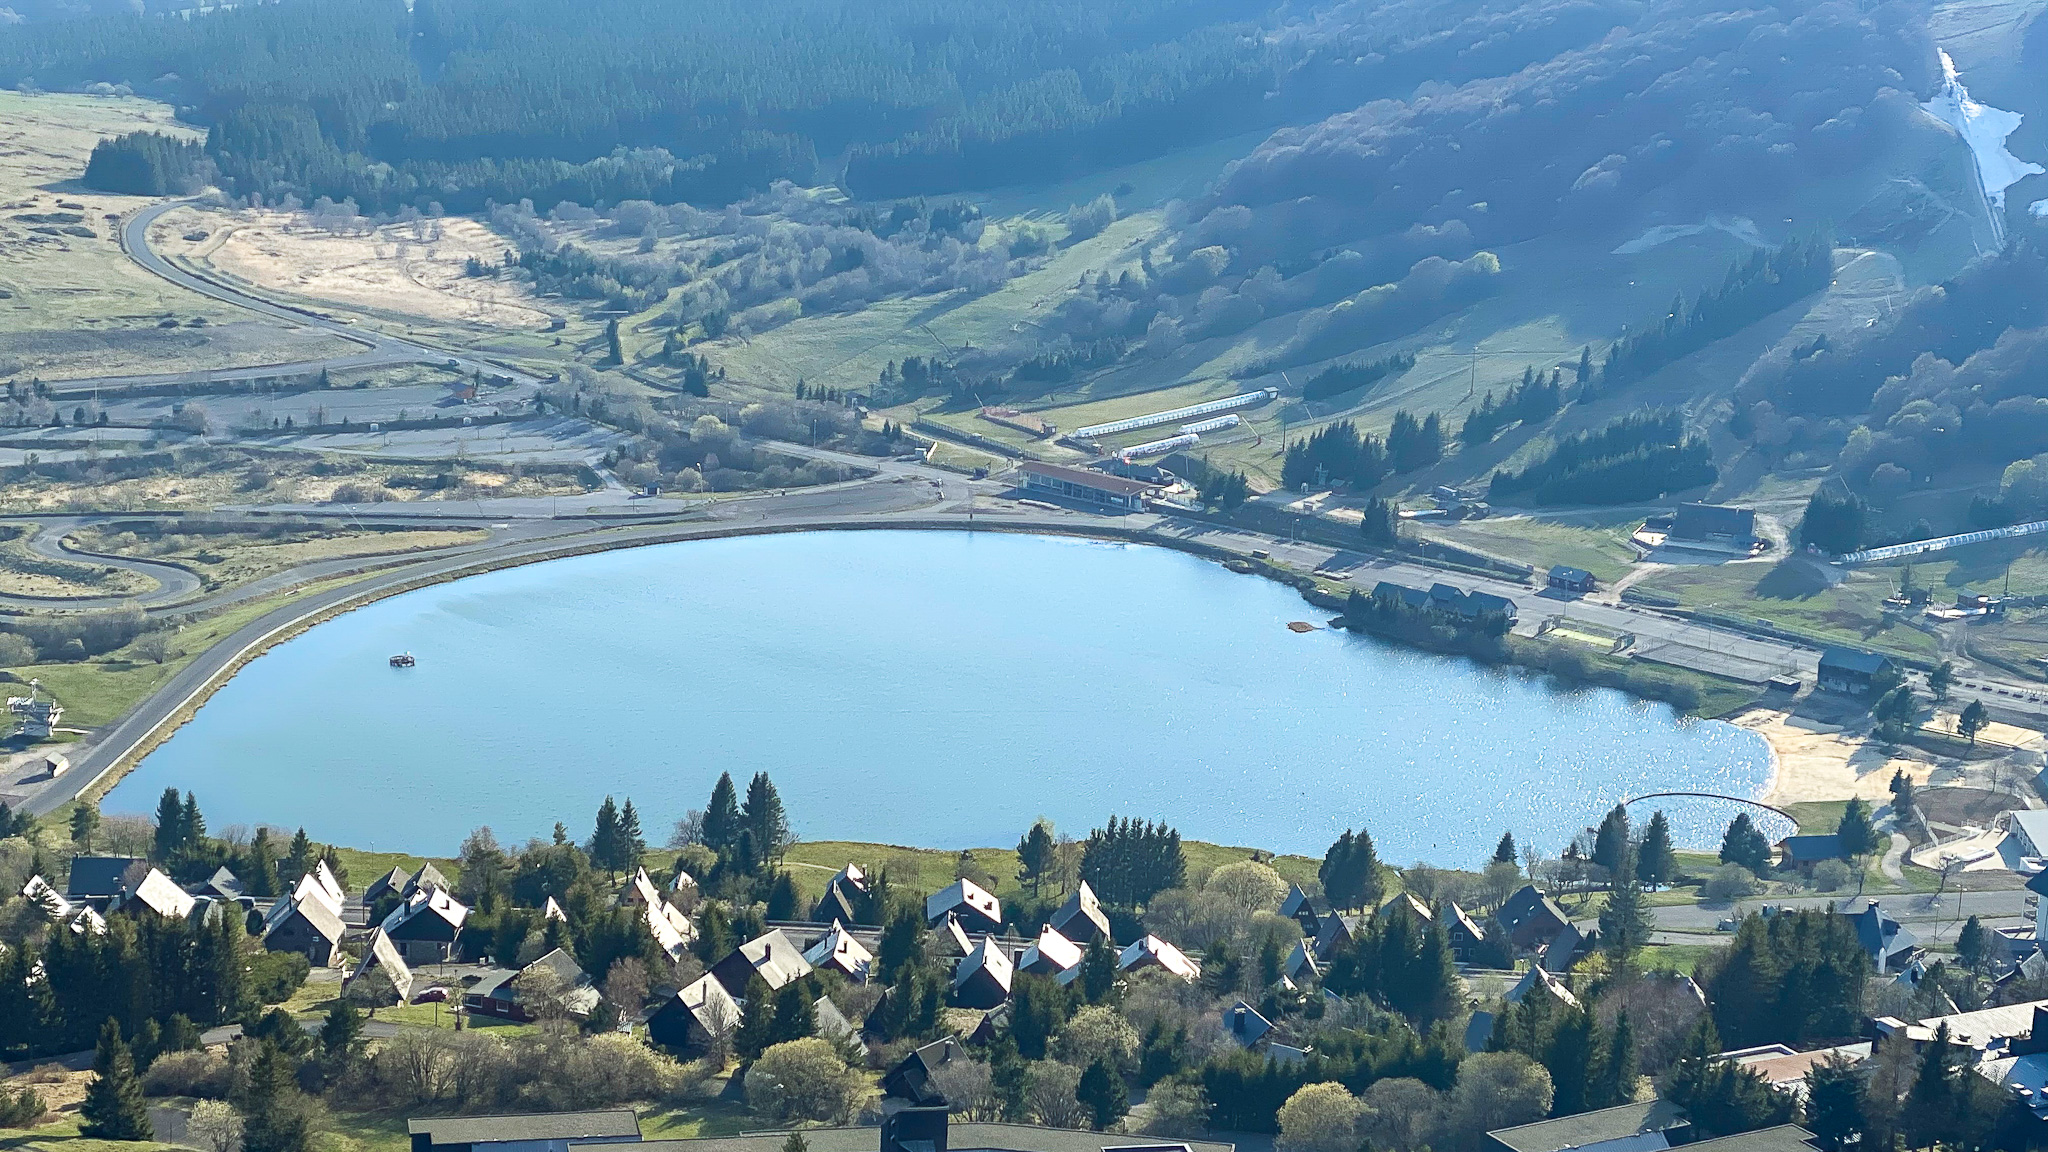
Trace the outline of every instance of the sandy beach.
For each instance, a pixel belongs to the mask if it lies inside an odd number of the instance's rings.
[[[1772,780],[1760,800],[1772,806],[1863,797],[1878,807],[1890,801],[1889,785],[1894,772],[1902,771],[1918,785],[1961,783],[1969,770],[1964,763],[1916,749],[1895,756],[1864,736],[1844,733],[1841,725],[1830,724],[1770,708],[1753,708],[1730,718],[1730,722],[1764,737],[1773,754]],[[1995,722],[1982,731],[1979,741],[2021,749],[2040,748],[2043,733]],[[1951,725],[1953,717],[1940,717],[1932,726],[1946,731]],[[1971,766],[1982,767],[1987,761],[1977,761]]]
[[[1889,755],[1876,744],[1856,735],[1844,735],[1840,725],[1827,724],[1772,709],[1754,708],[1730,719],[1732,723],[1763,736],[1774,756],[1771,782],[1761,801],[1774,806],[1813,801],[1844,800],[1859,796],[1872,801],[1874,807],[1890,801],[1889,784],[1895,771],[1902,771],[1917,784],[1924,784],[1944,770],[1927,760]]]

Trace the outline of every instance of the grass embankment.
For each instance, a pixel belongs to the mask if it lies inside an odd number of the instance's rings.
[[[1564,524],[1523,515],[1442,524],[1423,522],[1417,529],[1419,537],[1498,556],[1511,557],[1541,570],[1560,564],[1585,569],[1604,584],[1618,580],[1632,569],[1636,554],[1627,539],[1640,517],[1616,518],[1605,524]]]
[[[280,535],[249,532],[198,534],[167,533],[156,537],[140,537],[133,531],[83,530],[73,537],[81,547],[111,555],[176,562],[197,572],[210,588],[227,587],[314,562],[337,559],[394,556],[480,543],[490,538],[483,529],[352,529],[332,530],[310,527]]]
[[[296,599],[344,584],[358,577],[338,577],[224,609],[216,614],[176,627],[169,634],[171,654],[160,664],[131,652],[133,645],[93,660],[74,663],[46,663],[7,669],[18,680],[40,679],[43,689],[64,705],[66,726],[93,727],[112,723],[200,655],[255,618]]]
[[[1723,612],[1768,623],[1816,641],[1868,649],[1921,662],[1939,660],[1939,640],[1885,611],[1881,602],[1897,588],[1890,576],[1852,569],[1841,582],[1829,587],[1817,568],[1797,559],[1771,566],[1747,564],[1672,569],[1656,573],[1634,586],[1641,592],[1689,608]]]

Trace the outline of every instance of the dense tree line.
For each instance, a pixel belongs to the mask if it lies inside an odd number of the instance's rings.
[[[149,912],[109,915],[106,933],[53,931],[39,945],[29,943],[0,955],[0,1052],[14,1056],[69,1052],[90,1047],[110,1018],[129,1043],[140,1043],[148,1056],[161,1048],[166,1030],[197,1044],[197,1029],[234,1021],[257,1005],[250,988],[251,949],[238,911],[199,924],[161,918]]]
[[[1772,917],[1745,917],[1730,948],[1716,955],[1698,978],[1713,1004],[1713,1017],[1722,1040],[1731,1048],[1781,1042],[1803,1047],[1820,1040],[1856,1035],[1862,1027],[1864,983],[1870,964],[1847,917],[1816,910],[1781,911]]]
[[[1329,483],[1348,483],[1355,491],[1373,488],[1391,472],[1386,444],[1379,437],[1359,432],[1355,423],[1348,419],[1333,422],[1311,433],[1306,439],[1288,443],[1282,466],[1282,484],[1290,489]]]
[[[1922,16],[1903,9],[1844,9],[1813,2],[1734,13],[1708,0],[1689,0],[1610,20],[1605,38],[1578,51],[1555,53],[1520,70],[1369,103],[1274,137],[1229,170],[1198,208],[1207,214],[1198,230],[1268,259],[1304,256],[1338,244],[1368,247],[1417,223],[1462,222],[1480,246],[1507,245],[1553,229],[1597,228],[1653,194],[1695,215],[1774,203],[1784,188],[1835,179],[1938,132],[1913,103],[1939,81]],[[1535,5],[1507,19],[1532,24]],[[1791,74],[1781,66],[1785,58],[1801,61]],[[1657,101],[1633,98],[1654,90]]]
[[[1106,904],[1129,908],[1145,905],[1157,892],[1181,886],[1186,876],[1186,864],[1178,831],[1164,824],[1111,816],[1105,827],[1092,830],[1082,849],[1080,875]]]
[[[1409,899],[1396,899],[1379,908],[1329,961],[1323,987],[1340,995],[1366,995],[1424,1028],[1452,1014],[1461,1002],[1462,991],[1447,936],[1440,920],[1416,912]]]
[[[437,0],[407,9],[360,0],[327,5],[237,9],[203,21],[124,13],[28,25],[0,53],[0,80],[54,86],[113,80],[147,86],[170,75],[177,98],[215,129],[207,152],[238,195],[348,198],[381,210],[436,201],[452,211],[480,211],[487,200],[727,202],[778,179],[816,181],[822,155],[848,155],[844,179],[861,196],[892,197],[1060,178],[1353,103],[1388,83],[1412,85],[1449,54],[1439,13],[1373,45],[1398,57],[1411,38],[1426,58],[1361,78],[1355,52],[1318,53],[1319,36],[1268,37],[1277,9],[1223,9],[1208,0],[1153,0],[1112,10],[1059,0],[981,10],[899,0],[850,11],[809,2],[768,9],[726,1],[683,22],[646,0],[599,0],[595,8],[540,0]],[[1592,21],[1573,21],[1566,41],[1590,35]],[[1495,66],[1520,66],[1520,52]]]
[[[1307,401],[1323,400],[1368,386],[1386,377],[1404,372],[1413,367],[1415,359],[1411,353],[1397,353],[1387,357],[1367,362],[1354,361],[1335,364],[1323,369],[1308,379],[1303,388],[1302,398]]]
[[[1681,295],[1663,317],[1625,333],[1610,346],[1596,385],[1602,392],[1624,387],[1811,294],[1825,290],[1833,279],[1833,244],[1825,235],[1791,239],[1777,249],[1760,249],[1730,267],[1721,287],[1701,293],[1689,306]]]
[[[1561,370],[1554,370],[1547,376],[1537,373],[1533,367],[1526,367],[1520,383],[1510,388],[1498,403],[1490,390],[1484,394],[1479,406],[1467,413],[1457,437],[1467,448],[1487,444],[1504,429],[1518,422],[1528,426],[1540,424],[1560,410],[1565,400]]]
[[[1201,1068],[1201,1079],[1211,1106],[1209,1124],[1216,1130],[1276,1132],[1279,1108],[1296,1092],[1310,1083],[1336,1082],[1357,1093],[1379,1080],[1408,1077],[1440,1090],[1453,1086],[1464,1051],[1460,1042],[1445,1029],[1434,1029],[1426,1036],[1397,1020],[1371,1031],[1355,1030],[1327,1037],[1305,1061],[1285,1064],[1245,1051],[1214,1058]]]
[[[89,187],[105,191],[135,195],[160,196],[188,193],[203,187],[210,170],[203,143],[154,132],[136,132],[101,141],[93,148],[82,181]]]
[[[1420,418],[1404,410],[1396,411],[1386,440],[1360,433],[1352,420],[1337,420],[1310,434],[1307,438],[1289,443],[1282,464],[1282,484],[1292,490],[1303,485],[1348,484],[1356,491],[1371,488],[1389,475],[1417,470],[1441,460],[1445,438],[1441,418],[1434,412]]]
[[[1496,471],[1489,490],[1496,501],[1517,500],[1540,504],[1617,504],[1652,499],[1665,494],[1711,483],[1718,474],[1705,440],[1686,437],[1681,416],[1673,412],[1655,412],[1620,417],[1599,429],[1575,434],[1558,442],[1547,455],[1518,471]]]

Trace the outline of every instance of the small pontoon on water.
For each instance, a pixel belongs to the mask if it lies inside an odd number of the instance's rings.
[[[388,661],[392,667],[401,668],[410,668],[414,666],[416,661],[413,655],[408,652],[391,656]]]

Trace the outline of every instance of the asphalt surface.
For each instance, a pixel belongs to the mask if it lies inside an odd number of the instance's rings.
[[[189,570],[161,562],[87,552],[65,546],[65,537],[85,524],[108,517],[75,516],[43,521],[25,545],[32,554],[53,560],[116,568],[140,574],[157,582],[157,588],[137,595],[78,598],[52,598],[0,594],[0,607],[27,609],[63,608],[68,610],[112,608],[130,602],[146,607],[185,600],[200,591],[201,579]]]
[[[358,370],[421,363],[443,363],[460,372],[508,376],[516,383],[532,385],[537,379],[524,371],[462,353],[439,349],[371,329],[355,326],[314,310],[296,308],[252,296],[179,267],[148,247],[147,229],[164,214],[182,206],[184,202],[168,202],[146,208],[124,221],[119,237],[124,253],[143,268],[189,291],[296,326],[316,329],[358,345],[361,351],[323,359],[208,371],[199,373],[139,374],[78,378],[47,382],[54,395],[67,396],[99,389],[198,381],[229,382],[331,371]]]

